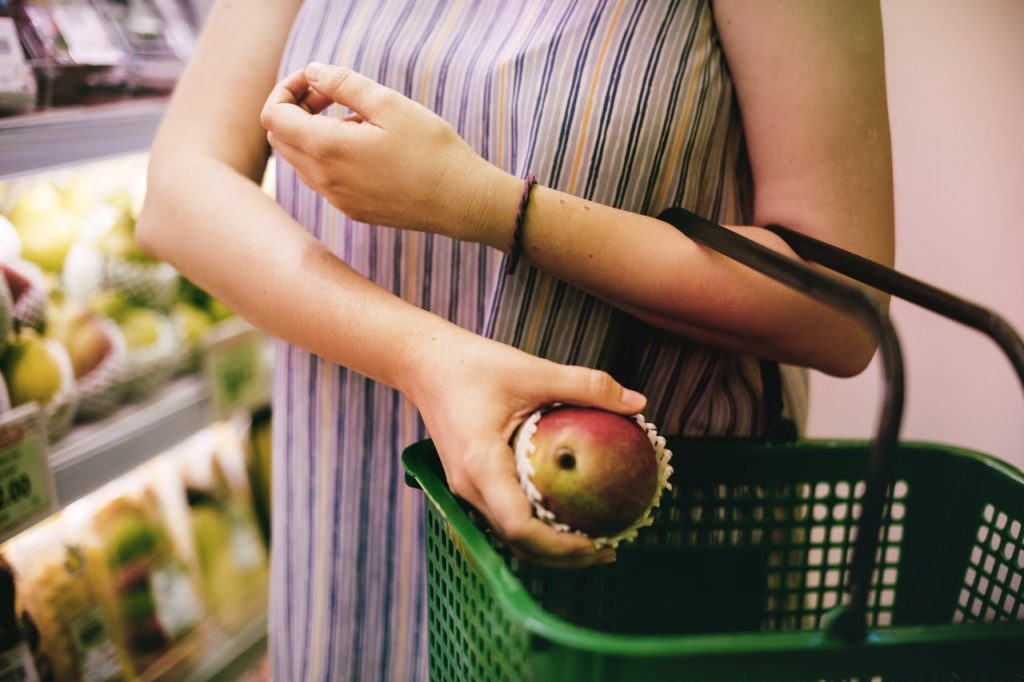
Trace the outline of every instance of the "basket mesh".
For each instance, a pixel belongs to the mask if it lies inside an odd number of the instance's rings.
[[[528,649],[526,632],[507,618],[503,610],[497,607],[491,591],[486,588],[477,571],[471,570],[464,549],[453,540],[452,532],[443,517],[429,504],[427,512],[428,550],[428,606],[432,631],[429,640],[430,675],[432,680],[492,680],[496,682],[519,682],[530,678],[523,653]],[[507,656],[494,657],[492,652],[508,652]]]
[[[1024,620],[1024,532],[1021,519],[1012,517],[988,503],[984,508],[978,526],[975,543],[972,548],[954,616],[954,623]]]
[[[550,569],[515,559],[467,504],[462,506],[541,610],[575,625],[611,635],[718,633],[821,630],[825,615],[843,599],[864,491],[862,450],[832,448],[826,454],[810,450],[749,456],[739,453],[695,456],[657,512],[654,525],[641,533],[635,544],[620,549],[618,563],[576,571]],[[1024,526],[1019,483],[1001,479],[988,467],[934,450],[907,450],[888,506],[869,596],[869,621],[874,629],[935,624],[1024,621]],[[671,654],[659,660],[571,648],[530,632],[501,600],[512,593],[512,585],[490,586],[442,512],[427,504],[427,562],[431,680],[452,681],[674,679],[679,670]],[[1023,680],[1020,650],[1009,640],[953,649],[921,639],[898,649],[871,648],[844,658],[818,657],[808,648],[806,661],[793,654],[719,658],[698,673],[687,668],[690,679],[910,680]],[[958,493],[968,480],[973,489],[1003,491],[986,502]],[[700,662],[686,653],[686,666]]]
[[[639,536],[637,547],[752,547],[767,550],[767,565],[763,573],[764,587],[757,630],[802,630],[819,628],[824,615],[839,603],[845,587],[864,487],[862,481],[822,481],[769,486],[751,485],[718,485],[694,488],[676,487],[664,504],[654,526]],[[630,606],[617,603],[617,566],[570,572],[554,571],[515,559],[494,540],[493,544],[543,609],[576,624],[605,631],[621,631],[621,615]],[[908,484],[901,480],[895,485],[890,519],[876,557],[881,570],[876,569],[869,598],[869,622],[874,626],[891,626],[900,557]],[[704,632],[699,622],[684,625],[685,631]],[[727,624],[707,631],[729,629]],[[675,629],[652,632],[672,633]]]

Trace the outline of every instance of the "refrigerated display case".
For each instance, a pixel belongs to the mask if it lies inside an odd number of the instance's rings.
[[[0,213],[11,217],[12,206],[34,186],[50,185],[36,198],[41,206],[56,197],[71,215],[88,203],[89,209],[78,214],[75,233],[61,254],[31,257],[38,267],[22,278],[45,294],[41,315],[67,328],[83,317],[103,317],[104,357],[131,356],[133,348],[147,347],[155,325],[158,342],[174,351],[173,361],[162,366],[151,353],[132,379],[123,367],[112,374],[123,386],[110,405],[102,382],[82,383],[98,365],[72,351],[68,357],[79,399],[70,429],[48,446],[45,457],[50,493],[47,504],[65,526],[77,518],[72,535],[53,535],[44,543],[50,560],[21,568],[13,558],[17,581],[50,580],[67,599],[67,585],[77,585],[82,595],[72,602],[77,625],[61,624],[64,639],[52,634],[55,650],[66,651],[82,638],[76,632],[108,632],[126,679],[203,680],[240,673],[264,656],[266,645],[265,585],[267,556],[265,511],[267,491],[250,489],[250,480],[269,487],[266,474],[252,469],[254,443],[262,447],[269,404],[269,341],[209,298],[173,273],[174,290],[154,288],[161,265],[117,252],[118,221],[136,211],[144,188],[145,155],[165,106],[161,98],[0,118]],[[157,478],[177,481],[173,504],[155,503],[156,492],[110,493],[158,463],[178,472]],[[29,333],[31,318],[11,298],[8,329],[53,341],[54,324]],[[9,541],[14,525],[0,530],[5,559],[23,538],[40,533],[46,524],[35,524]],[[140,321],[136,323],[106,291],[124,289],[126,280],[147,285],[125,295]],[[118,187],[96,169],[100,160],[110,168],[130,169],[131,182]],[[19,220],[0,221],[0,262],[15,262],[4,241]],[[78,560],[94,565],[88,595],[78,574],[67,568]],[[230,602],[243,587],[262,593],[265,601],[249,600],[247,611]],[[169,595],[186,606],[160,614],[159,602]],[[97,644],[91,660],[110,662],[110,649]],[[200,320],[187,309],[211,305],[208,317]],[[61,237],[62,223],[52,220],[43,228]],[[178,523],[165,522],[170,507],[177,507]],[[249,430],[251,412],[259,412],[253,435]],[[109,211],[96,211],[97,196]],[[1,409],[0,426],[12,411]],[[126,650],[125,641],[136,643],[136,652]],[[88,279],[99,271],[103,282]],[[190,589],[196,606],[188,607]],[[70,279],[63,269],[76,269]]]

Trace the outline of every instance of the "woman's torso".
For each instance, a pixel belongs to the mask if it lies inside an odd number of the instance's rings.
[[[677,204],[724,223],[743,223],[749,219],[749,175],[746,169],[741,126],[727,69],[715,32],[709,1],[567,0],[372,0],[347,2],[311,0],[302,7],[282,62],[282,75],[315,60],[349,66],[414,99],[441,115],[486,159],[519,177],[533,171],[541,184],[625,210],[652,215]],[[386,289],[465,327],[555,361],[607,368],[613,359],[609,350],[628,348],[625,378],[650,397],[650,416],[666,433],[749,434],[763,427],[761,376],[757,360],[726,354],[643,325],[628,327],[631,338],[622,340],[622,317],[605,304],[530,267],[520,267],[513,277],[504,277],[500,252],[444,237],[365,225],[351,221],[306,187],[282,163],[278,184],[279,201],[307,228],[351,266]],[[687,273],[654,273],[663,277],[685,277]]]

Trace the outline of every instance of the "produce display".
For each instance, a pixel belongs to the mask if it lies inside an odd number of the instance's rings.
[[[34,400],[51,414],[50,438],[55,441],[66,433],[73,422],[100,419],[112,413],[119,404],[146,399],[178,373],[198,370],[202,346],[216,323],[232,314],[227,308],[178,275],[173,266],[153,260],[140,249],[134,237],[135,221],[144,196],[145,156],[135,156],[0,184],[0,273],[0,369],[10,401],[0,400],[0,410]]]
[[[662,491],[669,488],[671,452],[665,448],[665,439],[641,416],[630,418],[594,408],[562,405],[534,413],[519,429],[514,439],[517,469],[522,487],[532,502],[537,517],[561,531],[575,531],[593,538],[598,546],[616,546],[621,542],[636,539],[639,529],[652,523],[651,511],[659,505]]]
[[[264,614],[267,604],[268,548],[260,532],[248,481],[246,455],[248,431],[240,419],[206,428],[169,451],[80,500],[0,546],[0,671],[4,670],[5,651],[17,649],[18,655],[31,663],[41,682],[106,682],[161,677],[171,661],[191,657],[194,661]]]
[[[237,431],[232,427],[212,428],[210,440],[198,438],[192,449],[192,455],[184,466],[183,474],[197,564],[206,602],[223,626],[234,631],[247,623],[265,607],[263,599],[254,599],[254,595],[265,595],[267,590],[267,549],[257,523],[246,473],[244,458]]]
[[[15,605],[16,595],[15,573],[9,564],[0,557],[0,679],[15,680],[22,682],[40,682],[29,644],[26,640],[24,632],[18,621]]]
[[[113,641],[110,628],[88,575],[86,558],[81,548],[70,541],[65,526],[59,518],[54,518],[8,544],[4,550],[18,570],[18,598],[16,604],[20,622],[33,644],[34,662],[42,682],[113,682],[125,679],[123,662]]]

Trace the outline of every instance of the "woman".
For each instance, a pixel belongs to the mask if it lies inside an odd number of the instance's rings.
[[[765,429],[765,393],[759,359],[813,367],[841,376],[863,370],[875,347],[857,324],[698,246],[650,216],[671,205],[685,206],[792,257],[785,245],[758,226],[778,222],[890,265],[893,255],[891,175],[879,7],[873,3],[637,2],[602,0],[500,2],[448,0],[264,0],[244,3],[221,0],[214,9],[153,146],[147,200],[138,228],[141,244],[278,338],[274,406],[274,527],[271,648],[276,679],[425,679],[426,639],[421,497],[402,486],[397,453],[427,433],[436,441],[452,490],[479,509],[515,553],[529,560],[571,569],[614,560],[614,552],[540,524],[516,484],[508,439],[520,420],[552,401],[592,405],[626,414],[642,411],[666,432],[749,436]],[[278,156],[278,206],[258,191],[270,141]],[[521,265],[509,275],[503,268],[523,200]],[[533,172],[539,183],[531,189],[521,179]]]

